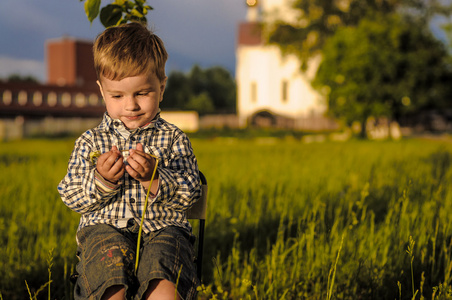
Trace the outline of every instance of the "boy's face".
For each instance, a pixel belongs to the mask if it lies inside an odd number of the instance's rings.
[[[159,108],[159,104],[162,100],[167,78],[161,82],[154,73],[148,75],[142,75],[131,77],[127,77],[118,81],[110,80],[101,76],[100,81],[97,82],[105,102],[108,114],[114,119],[120,119],[128,129],[135,129],[143,126],[151,122],[158,112]]]

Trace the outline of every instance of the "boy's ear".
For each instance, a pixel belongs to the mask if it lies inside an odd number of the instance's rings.
[[[162,82],[161,80],[160,87],[160,98],[159,102],[162,102],[164,93],[165,91],[167,81],[168,77],[166,76]]]
[[[99,87],[101,94],[103,98],[104,100],[105,98],[103,92],[102,86],[99,80],[96,81],[96,82]]]

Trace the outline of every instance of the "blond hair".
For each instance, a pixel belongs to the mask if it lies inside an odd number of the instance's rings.
[[[168,55],[161,39],[146,27],[140,23],[134,22],[108,28],[98,36],[93,46],[94,64],[98,79],[100,80],[101,76],[111,80],[119,80],[130,77],[148,74],[152,71],[161,82],[165,79],[165,66]]]

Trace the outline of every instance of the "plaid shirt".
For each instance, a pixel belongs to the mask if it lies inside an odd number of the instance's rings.
[[[193,205],[199,198],[201,194],[201,187],[197,163],[189,139],[180,129],[160,118],[159,114],[147,125],[131,132],[118,120],[113,120],[105,113],[102,122],[96,128],[86,131],[77,139],[69,161],[67,174],[58,186],[58,190],[64,203],[72,210],[81,214],[79,229],[86,226],[97,224],[108,224],[119,228],[124,227],[128,219],[132,218],[140,224],[147,191],[142,187],[141,183],[133,178],[126,172],[117,185],[109,184],[97,173],[95,164],[90,158],[90,153],[97,151],[101,153],[108,152],[114,144],[121,150],[136,149],[137,143],[143,144],[145,152],[152,154],[159,158],[158,170],[159,174],[159,191],[154,197],[150,197],[143,224],[143,232],[148,233],[171,225],[183,227],[191,230],[190,224],[186,218],[185,211]]]

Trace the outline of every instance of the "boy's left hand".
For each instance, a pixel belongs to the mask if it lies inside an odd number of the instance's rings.
[[[155,164],[155,159],[148,154],[144,152],[142,143],[138,143],[136,149],[129,149],[129,156],[127,159],[128,164],[125,168],[129,175],[140,182],[147,190],[149,188],[149,184],[154,170]],[[156,172],[154,180],[158,179],[158,172]]]

